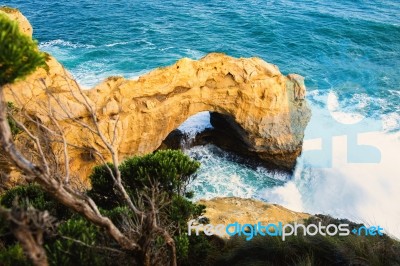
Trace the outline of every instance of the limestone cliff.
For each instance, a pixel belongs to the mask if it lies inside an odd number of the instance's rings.
[[[230,118],[237,128],[243,141],[250,150],[258,154],[260,158],[287,169],[292,168],[301,150],[304,131],[310,117],[310,111],[304,98],[305,92],[304,80],[301,76],[293,74],[286,76],[282,75],[277,66],[267,63],[259,58],[235,58],[222,54],[212,53],[199,60],[183,58],[171,66],[154,70],[136,80],[126,80],[120,77],[111,77],[93,88],[82,92],[87,98],[87,104],[91,106],[96,114],[98,125],[103,134],[113,142],[121,158],[131,155],[148,153],[154,151],[168,135],[190,116],[202,111],[216,112]],[[63,129],[67,142],[74,146],[93,147],[104,153],[106,161],[110,159],[98,137],[92,134],[88,128],[83,128],[77,123],[71,123],[72,119],[90,124],[91,117],[83,102],[79,86],[56,60],[50,57],[48,62],[49,72],[39,69],[25,80],[8,87],[6,92],[8,100],[15,102],[19,107],[45,124],[51,122],[49,115],[50,109]],[[71,146],[70,153],[71,171],[85,178],[96,163],[93,156]],[[62,114],[66,110],[70,113],[70,118]]]
[[[3,14],[7,15],[10,19],[17,21],[19,26],[20,30],[21,31],[27,35],[31,37],[32,37],[33,30],[31,25],[27,18],[21,14],[19,10],[17,9],[12,8],[8,7],[0,7],[0,13]]]
[[[295,222],[301,222],[311,216],[306,213],[292,211],[276,204],[271,204],[257,200],[251,199],[246,199],[234,197],[220,197],[218,198],[214,198],[210,200],[200,200],[198,203],[206,206],[206,212],[204,216],[209,219],[209,223],[214,225],[221,224],[226,225],[237,222],[240,224],[255,224],[261,221],[263,225],[271,223],[276,224],[280,222],[284,224]]]

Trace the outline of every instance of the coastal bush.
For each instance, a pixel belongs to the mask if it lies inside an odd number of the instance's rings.
[[[164,225],[171,227],[170,232],[176,242],[177,254],[179,260],[186,259],[188,255],[189,243],[189,238],[183,233],[187,231],[186,225],[187,221],[203,214],[205,210],[205,206],[193,203],[188,199],[194,195],[190,191],[186,191],[187,184],[193,179],[200,164],[184,154],[180,151],[174,150],[161,150],[154,153],[143,156],[137,156],[126,159],[120,164],[119,169],[121,174],[121,178],[128,193],[134,202],[142,202],[141,204],[145,210],[150,210],[150,204],[145,199],[150,197],[153,190],[157,190],[157,195],[151,204],[156,204],[160,217],[160,222]],[[87,193],[101,208],[102,213],[106,215],[114,222],[121,225],[122,220],[127,219],[135,219],[134,214],[127,209],[116,192],[110,170],[113,171],[113,164],[108,164],[95,167],[90,177],[92,187]]]
[[[63,205],[56,201],[49,195],[44,191],[43,191],[39,185],[35,184],[29,184],[27,185],[23,185],[17,186],[8,190],[0,196],[0,204],[7,208],[11,208],[15,199],[21,199],[21,207],[28,207],[26,205],[27,203],[32,206],[36,209],[43,211],[47,210],[52,216],[56,217],[60,220],[66,219],[72,216],[72,212],[68,209],[63,206]]]
[[[15,120],[12,116],[17,112],[17,110],[15,106],[12,102],[7,102],[8,111],[9,115],[7,117],[8,122],[11,130],[11,132],[14,137],[18,134],[22,132],[22,131],[18,126]]]
[[[244,237],[234,237],[227,241],[220,255],[212,258],[215,262],[215,265],[328,265],[400,265],[400,244],[397,240],[392,239],[385,235],[381,236],[360,236],[351,234],[347,236],[304,236],[300,234],[296,236],[290,236],[283,242],[279,236],[256,236],[250,241],[246,241]],[[320,222],[326,226],[329,224],[349,223],[351,227],[357,227],[361,225],[346,221],[335,219],[328,216],[319,215],[310,218],[303,223],[306,225],[313,223]]]
[[[30,266],[33,264],[28,260],[27,260],[21,247],[20,244],[17,243],[6,247],[0,245],[0,265],[9,266],[15,265],[22,266]]]
[[[129,158],[122,162],[119,168],[121,173],[121,177],[124,184],[131,197],[136,198],[141,193],[147,193],[152,186],[157,186],[161,193],[166,193],[171,200],[174,194],[182,194],[185,189],[188,182],[193,178],[195,173],[201,164],[191,159],[180,151],[174,150],[162,150],[154,153],[143,156],[137,156]],[[95,167],[90,177],[92,188],[88,191],[88,195],[94,199],[103,209],[112,209],[120,205],[118,198],[115,191],[112,177],[109,171],[114,168],[111,163]]]
[[[200,163],[183,154],[180,150],[161,150],[154,153],[139,157],[137,156],[126,159],[120,166],[121,176],[122,176],[127,187],[131,189],[145,189],[157,184],[161,190],[172,196],[174,194],[181,194],[185,189],[185,187],[199,167]]]
[[[0,87],[6,84],[10,84],[20,79],[33,72],[38,66],[45,66],[45,61],[46,57],[44,53],[39,52],[37,49],[37,42],[33,40],[28,36],[19,31],[17,22],[11,20],[4,14],[0,13]]]
[[[102,254],[95,248],[98,244],[99,232],[98,228],[84,220],[81,218],[76,219],[70,219],[67,221],[60,224],[57,229],[57,236],[48,240],[45,246],[48,256],[49,263],[52,265],[103,265],[104,260]]]
[[[157,205],[162,225],[168,225],[176,247],[178,260],[182,262],[188,260],[188,256],[192,254],[195,241],[186,235],[186,221],[204,214],[205,206],[192,203],[187,197],[193,197],[193,193],[186,190],[186,186],[194,176],[200,164],[179,151],[163,150],[148,155],[129,158],[120,164],[121,177],[128,192],[133,201],[137,202],[149,197],[153,187],[157,188],[157,196],[154,203]],[[110,247],[110,239],[94,225],[73,214],[42,190],[40,186],[35,184],[18,186],[6,191],[0,198],[0,204],[10,209],[16,199],[23,199],[21,207],[32,206],[39,210],[48,210],[52,216],[57,218],[57,228],[54,234],[45,236],[45,246],[49,263],[53,265],[104,265],[113,254],[98,248],[99,246]],[[107,216],[118,226],[124,230],[130,230],[125,226],[134,223],[136,217],[130,209],[124,205],[114,187],[110,172],[114,168],[112,164],[95,167],[90,177],[92,184],[92,188],[86,192],[98,205],[101,213]],[[12,235],[8,234],[8,238],[0,238],[4,248],[0,249],[0,255],[7,258],[11,254],[17,253],[20,249]],[[144,202],[140,205],[145,209],[150,209],[149,203]],[[0,227],[0,232],[8,232],[5,224]],[[157,245],[161,249],[163,241],[160,237]],[[23,263],[29,263],[25,259]]]
[[[93,199],[102,209],[107,210],[111,210],[119,206],[120,202],[118,196],[115,191],[114,186],[113,180],[109,171],[115,167],[110,163],[106,165],[95,166],[89,178],[91,181],[91,190],[87,191],[87,195]]]

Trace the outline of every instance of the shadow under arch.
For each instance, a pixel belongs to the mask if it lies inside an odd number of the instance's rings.
[[[235,120],[233,116],[228,114],[224,114],[217,112],[202,111],[191,116],[177,128],[170,132],[157,149],[179,149],[184,150],[195,146],[212,144],[224,150],[235,154],[235,161],[252,166],[263,166],[273,170],[282,170],[287,171],[288,169],[277,164],[272,161],[265,161],[252,149],[252,145],[247,133]]]

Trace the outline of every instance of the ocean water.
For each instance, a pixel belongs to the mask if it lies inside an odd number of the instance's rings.
[[[306,76],[307,98],[312,108],[313,116],[306,130],[304,149],[293,175],[279,175],[262,168],[254,168],[238,163],[234,155],[226,153],[211,145],[189,149],[187,153],[202,162],[202,167],[192,187],[197,193],[197,198],[208,198],[226,195],[257,198],[281,204],[298,211],[329,214],[372,224],[379,224],[390,234],[400,237],[400,171],[397,167],[400,161],[400,109],[400,4],[396,0],[373,1],[286,1],[174,1],[122,1],[110,0],[100,3],[88,0],[66,1],[11,0],[0,3],[18,8],[28,17],[34,28],[34,36],[38,41],[42,50],[49,52],[62,62],[83,86],[91,87],[109,75],[121,75],[127,78],[134,78],[156,67],[169,65],[183,57],[198,59],[210,52],[222,52],[235,57],[257,56],[278,66],[283,74],[296,73]],[[206,112],[192,119],[181,127],[190,134],[209,125]],[[370,145],[359,149],[356,144]]]

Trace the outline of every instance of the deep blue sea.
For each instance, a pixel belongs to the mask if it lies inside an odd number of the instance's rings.
[[[400,3],[394,0],[372,1],[254,1],[116,1],[91,1],[87,0],[65,1],[12,0],[0,2],[1,4],[19,8],[34,26],[34,36],[38,41],[42,50],[49,52],[62,62],[84,87],[90,87],[111,75],[121,75],[127,78],[134,78],[157,67],[169,65],[183,57],[198,59],[210,52],[222,52],[235,57],[259,57],[278,66],[283,74],[296,73],[305,76],[309,100],[313,115],[306,132],[303,155],[299,159],[293,175],[273,173],[261,167],[254,168],[235,162],[235,156],[210,145],[188,149],[186,153],[203,162],[198,177],[191,186],[197,193],[197,198],[209,198],[217,196],[232,196],[251,197],[281,204],[295,210],[313,213],[324,213],[384,227],[387,232],[400,237],[400,171],[397,166],[400,162]],[[209,126],[208,113],[201,113],[181,127],[188,132]],[[370,145],[357,149],[357,144]]]

